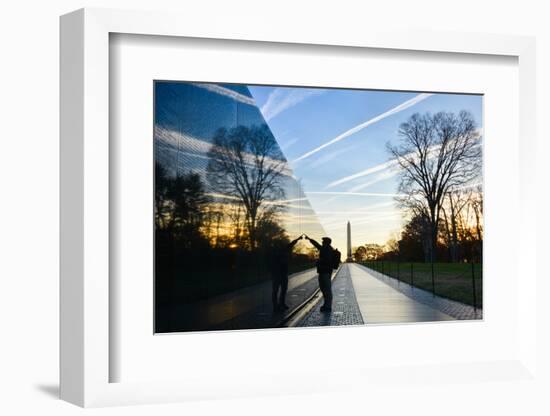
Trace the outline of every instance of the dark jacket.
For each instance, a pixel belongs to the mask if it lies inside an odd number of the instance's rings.
[[[320,244],[316,241],[310,238],[309,240],[313,245],[313,246],[319,250],[319,257],[317,261],[317,273],[332,273],[333,269],[334,249],[330,245],[326,246]]]
[[[276,247],[272,250],[271,259],[271,273],[273,278],[288,277],[289,263],[293,248],[300,238],[292,241],[288,244],[282,246]]]

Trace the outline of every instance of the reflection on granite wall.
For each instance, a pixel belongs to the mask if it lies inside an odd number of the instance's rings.
[[[274,253],[304,233],[318,240],[324,232],[273,135],[246,86],[162,81],[155,83],[155,116],[154,139],[155,171],[155,312],[156,332],[269,327],[275,325],[280,317],[272,315],[271,279]],[[309,245],[300,240],[290,256],[289,273],[297,273],[313,268],[313,254]],[[300,293],[304,300],[316,287],[307,283],[315,274],[304,280],[302,272],[303,289]]]

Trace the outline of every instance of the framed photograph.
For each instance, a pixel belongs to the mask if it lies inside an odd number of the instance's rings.
[[[251,85],[154,80],[154,117],[155,333],[222,330],[441,321],[482,318],[483,177],[482,172],[482,95],[451,94],[292,86]]]
[[[335,384],[320,382],[327,375],[374,388],[391,373],[405,383],[463,378],[472,384],[486,379],[521,380],[534,371],[535,326],[535,273],[518,275],[518,263],[528,256],[534,219],[528,216],[534,156],[528,144],[534,142],[534,41],[530,38],[469,34],[364,31],[360,37],[312,30],[306,36],[297,28],[283,32],[269,25],[235,36],[228,24],[208,26],[169,14],[86,9],[61,17],[61,397],[82,406],[148,403],[206,398],[334,391]],[[517,241],[516,256],[502,261],[511,241]],[[505,226],[512,217],[522,225],[514,231]]]

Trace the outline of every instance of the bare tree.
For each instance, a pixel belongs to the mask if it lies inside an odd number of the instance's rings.
[[[478,244],[479,257],[482,258],[482,254],[483,228],[483,196],[482,187],[478,186],[471,201],[471,205],[474,212],[475,220],[476,235]]]
[[[207,175],[212,186],[218,191],[230,196],[235,197],[236,201],[244,207],[245,223],[248,234],[250,247],[254,249],[257,245],[258,239],[256,234],[259,221],[266,210],[265,202],[284,198],[284,190],[282,184],[282,178],[286,162],[276,142],[267,126],[257,127],[239,126],[230,130],[221,129],[216,132],[211,149],[208,154],[209,160]],[[269,209],[271,214],[276,205],[270,204]]]
[[[241,204],[235,204],[229,211],[229,217],[233,226],[233,232],[232,239],[234,243],[238,245],[242,245],[242,241],[244,240],[243,232],[244,226],[242,217],[243,217],[242,210],[243,212],[243,208]]]
[[[211,244],[215,247],[219,247],[222,239],[222,228],[225,221],[226,215],[224,211],[224,205],[219,203],[210,203],[205,211],[204,215],[205,219],[203,225],[204,233],[209,239]]]
[[[168,176],[165,168],[157,162],[155,168],[155,225],[158,230],[170,230],[184,235],[191,228],[198,231],[202,226],[205,220],[205,215],[210,199],[205,192],[204,185],[199,175],[195,173],[186,173],[172,177]]]
[[[156,162],[155,166],[155,225],[157,230],[163,229],[167,228],[167,224],[169,219],[169,204],[167,200],[167,194],[171,185],[171,181],[167,174],[166,170],[160,163]]]
[[[483,194],[481,186],[478,186],[476,191],[471,201],[471,205],[473,209],[475,217],[476,227],[476,234],[478,241],[482,242],[483,238],[483,227],[482,223],[483,209]]]
[[[448,192],[466,184],[479,175],[481,168],[481,147],[479,141],[479,136],[473,116],[468,112],[462,111],[458,114],[442,112],[432,115],[428,113],[423,115],[415,114],[399,127],[400,143],[396,146],[388,145],[388,149],[397,162],[401,171],[399,191],[405,195],[398,200],[402,205],[411,208],[416,215],[421,214],[428,218],[430,256],[431,262],[435,261],[438,228],[443,200]]]
[[[448,192],[446,195],[446,203],[443,204],[442,209],[450,254],[451,262],[457,262],[460,256],[459,249],[459,232],[461,227],[464,228],[464,221],[461,215],[462,211],[471,203],[472,197],[472,190],[457,190],[454,192]],[[447,213],[448,210],[449,216]]]
[[[419,261],[430,262],[430,237],[429,220],[425,213],[419,213],[409,212],[405,218],[403,226],[398,237],[399,255],[400,259],[406,261]],[[444,236],[445,229],[443,220],[440,223],[440,231]]]

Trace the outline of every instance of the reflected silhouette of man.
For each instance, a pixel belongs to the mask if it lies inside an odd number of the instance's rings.
[[[319,309],[323,312],[330,312],[332,309],[332,283],[331,279],[333,270],[337,262],[339,265],[339,252],[331,247],[332,240],[328,237],[322,237],[322,244],[320,244],[306,235],[305,237],[319,252],[319,257],[317,261],[317,267],[319,286],[324,298],[324,305]]]
[[[293,248],[299,240],[304,237],[300,236],[286,245],[286,243],[280,243],[273,248],[271,263],[272,289],[272,300],[274,312],[278,312],[283,311],[289,308],[286,304],[286,295],[288,287],[288,275],[290,258]]]

